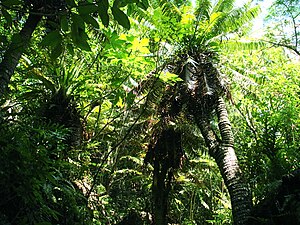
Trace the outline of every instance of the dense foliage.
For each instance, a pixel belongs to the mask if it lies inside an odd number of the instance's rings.
[[[257,210],[272,193],[279,193],[278,189],[284,182],[282,178],[300,168],[300,112],[299,47],[298,29],[299,7],[296,1],[275,1],[269,12],[269,23],[292,20],[293,32],[280,31],[286,35],[281,39],[270,26],[266,33],[263,41],[254,41],[247,36],[253,18],[259,14],[259,7],[248,4],[238,7],[230,0],[188,2],[184,1],[106,0],[97,1],[85,0],[48,1],[30,0],[5,0],[0,3],[0,224],[10,225],[35,224],[39,225],[61,224],[216,224],[247,224],[235,219],[250,213],[246,200],[244,211],[239,214],[238,202],[243,206],[245,200],[235,196],[235,190],[241,190],[252,195],[252,201]],[[275,224],[276,219],[295,218],[295,225],[300,221],[299,210],[299,192],[293,191],[284,195],[285,200],[269,203],[278,211],[265,217],[253,213],[261,224]],[[232,180],[241,184],[240,189],[232,189]],[[226,151],[233,155],[226,165]],[[274,9],[277,5],[282,13],[275,15]],[[222,98],[226,99],[227,109],[224,106]],[[227,120],[227,110],[232,125]]]

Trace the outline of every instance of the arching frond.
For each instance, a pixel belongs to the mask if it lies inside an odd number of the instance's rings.
[[[213,7],[211,13],[212,15],[212,13],[221,12],[227,12],[231,11],[234,7],[234,4],[235,0],[219,0]]]
[[[203,36],[202,39],[207,41],[211,39],[215,38],[221,35],[225,36],[226,35],[234,32],[240,29],[244,25],[251,21],[253,19],[259,14],[260,10],[259,6],[256,6],[252,8],[248,8],[248,5],[244,5],[246,6],[240,8],[234,9],[228,12],[221,11],[215,12],[211,14],[208,22],[206,27],[204,31],[201,35]]]
[[[269,46],[268,45],[266,42],[265,42],[258,40],[228,40],[226,41],[222,41],[221,46],[222,49],[229,51],[241,50],[248,51],[261,49]]]
[[[172,17],[175,17],[180,16],[181,12],[180,12],[179,8],[181,4],[175,1],[161,0],[157,1],[151,1],[151,8],[155,9],[157,8],[161,8],[164,15]]]
[[[198,0],[197,3],[195,12],[197,20],[197,21],[204,20],[202,19],[207,20],[209,19],[209,18],[211,7],[212,7],[211,2],[210,0]]]
[[[222,23],[222,28],[223,32],[228,33],[232,32],[240,28],[247,23],[254,19],[260,12],[260,8],[259,6],[251,7],[253,8],[248,8],[248,6],[243,6],[245,7],[235,9],[233,10],[225,16],[224,17]]]

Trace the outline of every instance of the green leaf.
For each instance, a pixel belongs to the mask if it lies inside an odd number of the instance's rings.
[[[59,31],[55,30],[56,31],[52,31],[46,35],[43,39],[41,43],[42,46],[48,46],[55,47],[59,44],[61,43],[62,39],[62,37]]]
[[[73,22],[71,26],[71,37],[75,45],[83,50],[90,51],[91,51],[91,49],[87,41],[89,39],[87,34],[85,32],[85,26],[82,17],[77,14],[72,14],[72,20]]]
[[[162,72],[159,76],[159,78],[163,81],[167,83],[170,83],[182,81],[183,80],[179,77],[178,76],[178,75],[168,72]]]
[[[61,28],[63,31],[68,31],[69,27],[68,24],[68,20],[66,15],[62,15],[64,16],[61,16],[60,20]]]
[[[79,34],[78,28],[79,29],[77,24],[73,22],[71,25],[71,37],[74,43],[75,42],[76,42],[78,38]]]
[[[1,10],[1,11],[6,21],[8,26],[11,26],[12,24],[12,19],[11,15],[7,12],[8,11],[3,8]]]
[[[91,4],[87,5],[82,5],[78,6],[78,10],[79,14],[84,15],[93,13],[97,11],[98,9],[94,4]]]
[[[130,29],[130,22],[126,14],[125,13],[115,6],[113,7],[112,8],[112,13],[114,17],[115,20],[122,26],[127,29]]]
[[[91,51],[91,49],[87,41],[89,39],[87,34],[83,30],[79,30],[79,32],[77,36],[76,35],[74,39],[73,40],[74,44],[78,47],[82,49],[82,50]]]
[[[103,25],[106,27],[108,27],[109,23],[109,18],[108,11],[109,5],[108,0],[100,0],[99,3],[98,8],[98,12]]]
[[[88,40],[80,39],[78,43],[75,43],[77,46],[83,50],[87,51],[91,51],[91,49],[87,41]]]
[[[148,0],[141,0],[143,1],[139,1],[137,4],[137,6],[143,9],[143,10],[147,10],[148,6],[149,8],[149,4]]]
[[[51,54],[50,56],[52,60],[54,60],[58,58],[61,54],[63,50],[63,47],[61,43],[59,44],[52,49]]]
[[[98,20],[95,20],[91,15],[85,14],[87,15],[83,15],[81,16],[85,23],[92,25],[94,28],[99,29],[99,25],[97,21]]]
[[[83,20],[81,16],[77,14],[73,13],[71,14],[72,22],[73,22],[72,25],[74,24],[77,28],[77,29],[80,28],[84,30],[85,29],[85,25]]]

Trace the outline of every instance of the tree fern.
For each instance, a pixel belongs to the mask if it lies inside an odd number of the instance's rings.
[[[257,6],[252,8],[249,8],[246,4],[244,7],[235,9],[228,11],[221,11],[213,12],[210,16],[209,20],[205,29],[205,32],[201,34],[203,39],[208,40],[214,38],[218,36],[224,36],[230,33],[232,33],[242,28],[242,26],[249,22],[257,16],[261,9]]]

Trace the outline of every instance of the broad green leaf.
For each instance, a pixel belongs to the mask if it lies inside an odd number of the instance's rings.
[[[136,38],[132,42],[132,47],[131,47],[133,51],[138,51],[143,54],[149,54],[150,52],[148,48],[149,44],[149,39],[145,38],[144,38],[140,40]]]
[[[85,23],[92,25],[94,28],[99,29],[99,25],[97,21],[98,20],[95,20],[91,15],[85,14],[87,15],[81,15],[81,16]]]
[[[52,49],[51,54],[50,56],[52,60],[54,60],[60,56],[63,50],[63,47],[61,43],[57,45]]]
[[[91,49],[87,41],[89,39],[88,36],[85,31],[85,26],[82,17],[77,14],[72,14],[72,18],[73,22],[71,26],[71,37],[73,41],[74,44],[83,50],[90,51],[91,51]]]
[[[116,106],[118,106],[120,108],[124,108],[125,105],[124,104],[123,100],[119,95],[119,99],[117,103],[116,102]]]
[[[168,72],[162,72],[159,76],[159,78],[163,81],[167,83],[171,83],[181,81],[183,80],[179,77],[178,76],[178,75]]]
[[[88,35],[84,32],[86,31],[80,30],[79,31],[78,36],[75,37],[75,39],[73,39],[75,45],[82,49],[82,50],[91,51],[91,49],[87,41],[88,39]]]
[[[127,29],[130,29],[130,22],[126,14],[118,8],[115,6],[113,6],[112,9],[112,13],[114,17],[115,20],[122,26]]]
[[[41,43],[42,46],[48,46],[55,47],[59,44],[61,43],[62,39],[62,37],[59,31],[55,30],[56,31],[52,31],[46,35],[43,39]]]
[[[125,174],[130,173],[138,175],[142,175],[143,174],[139,171],[132,169],[122,169],[115,171],[114,174]]]
[[[87,51],[91,51],[91,49],[87,41],[88,40],[80,39],[79,38],[78,42],[75,43],[76,45],[77,46],[81,49]]]
[[[98,9],[94,4],[91,4],[87,5],[82,5],[78,6],[78,10],[79,14],[84,15],[93,13],[97,11]]]
[[[61,30],[62,29],[64,31],[68,31],[69,28],[68,24],[68,20],[66,15],[64,15],[60,17]]]
[[[100,0],[99,3],[98,8],[98,12],[101,20],[104,26],[107,27],[109,24],[109,18],[108,11],[109,5],[108,0]]]
[[[85,29],[85,25],[83,20],[81,16],[77,14],[73,13],[74,14],[71,14],[72,21],[74,25],[75,26],[79,29],[80,28],[84,30]]]
[[[73,41],[76,41],[78,39],[79,33],[79,29],[78,31],[79,28],[77,24],[73,22],[71,25],[71,37]]]

